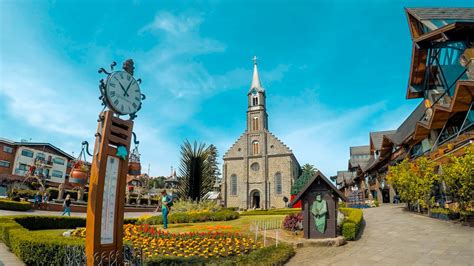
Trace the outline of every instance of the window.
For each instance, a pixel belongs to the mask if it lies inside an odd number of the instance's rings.
[[[10,167],[10,162],[2,160],[0,160],[0,167],[6,167],[6,168]]]
[[[253,117],[252,120],[252,130],[257,131],[255,130],[259,130],[258,119],[259,121],[258,117]]]
[[[36,158],[40,160],[45,160],[45,154],[43,153],[37,153]]]
[[[255,162],[256,163],[251,164],[251,169],[254,171],[258,171],[259,169],[259,164]]]
[[[25,164],[20,163],[19,166],[19,168],[17,169],[24,171],[28,170],[27,169],[27,165]]]
[[[8,146],[3,146],[3,151],[7,153],[12,153],[13,152],[13,148]]]
[[[275,190],[276,194],[282,194],[282,179],[281,172],[280,174],[279,172],[275,174]]]
[[[53,160],[54,163],[58,164],[63,165],[65,164],[65,160],[64,159],[59,157],[55,157]]]
[[[237,177],[234,173],[232,176],[231,174],[231,195],[237,195]]]
[[[258,96],[253,96],[252,101],[252,106],[257,106],[258,104]]]
[[[23,149],[21,153],[23,156],[33,158],[33,152],[29,150],[25,149]]]
[[[253,154],[259,154],[259,142],[257,141],[253,141],[252,144],[252,148]]]
[[[63,173],[62,171],[54,170],[52,172],[52,176],[54,177],[61,178],[63,177]]]

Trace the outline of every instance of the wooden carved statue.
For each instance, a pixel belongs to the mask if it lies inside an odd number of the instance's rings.
[[[314,218],[315,227],[320,233],[324,233],[326,228],[327,205],[326,201],[322,199],[321,194],[317,194],[316,196],[316,200],[314,201],[312,205],[311,212]]]

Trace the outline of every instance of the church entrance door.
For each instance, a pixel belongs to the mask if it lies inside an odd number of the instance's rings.
[[[256,209],[260,208],[260,192],[257,190],[255,190],[251,192],[251,207]]]

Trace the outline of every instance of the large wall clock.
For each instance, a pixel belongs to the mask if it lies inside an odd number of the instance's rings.
[[[123,115],[127,115],[136,113],[140,109],[142,97],[141,94],[139,84],[132,75],[125,71],[115,71],[108,76],[105,88],[105,95],[107,102],[108,107],[118,114]]]

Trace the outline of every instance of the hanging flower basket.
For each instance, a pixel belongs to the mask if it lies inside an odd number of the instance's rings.
[[[140,162],[129,162],[128,167],[128,171],[130,175],[140,175],[141,173],[141,166]]]

